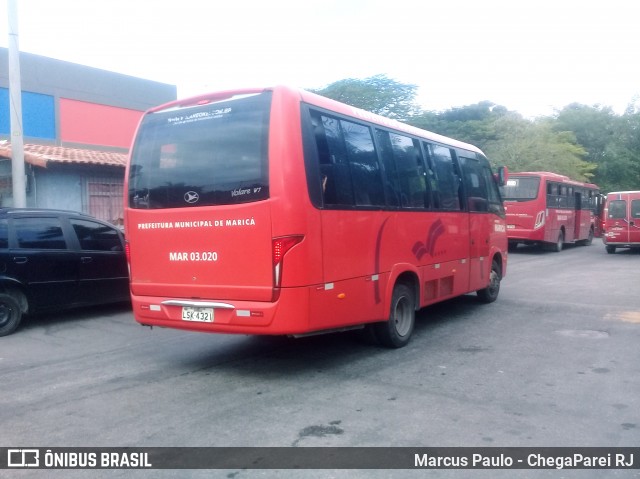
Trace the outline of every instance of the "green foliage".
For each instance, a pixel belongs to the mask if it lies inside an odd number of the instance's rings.
[[[532,121],[524,119],[521,115],[489,102],[482,102],[477,104],[451,110],[438,114],[426,113],[412,120],[413,125],[464,141],[480,147],[488,156],[494,166],[501,165],[507,166],[512,171],[550,171],[569,176],[577,180],[590,181],[596,166],[583,160],[587,152],[578,144],[574,135],[569,132],[558,132],[553,130],[551,122],[547,120]]]
[[[594,181],[605,191],[635,189],[640,189],[640,114],[635,113],[633,109],[627,109],[624,115],[618,116],[608,107],[571,104],[558,112],[555,119],[554,128],[558,130],[562,129],[574,132],[578,141],[587,151],[586,159],[596,167]]]
[[[530,120],[504,107],[487,101],[439,112],[422,111],[415,103],[417,87],[392,80],[383,75],[377,75],[363,80],[349,79],[336,82],[314,92],[363,109],[478,146],[485,152],[494,166],[505,165],[512,171],[550,171],[566,175],[577,180],[595,182],[604,191],[640,189],[640,102],[630,104],[624,115],[616,115],[609,107],[571,104],[550,117]]]
[[[320,90],[310,90],[315,93],[350,105],[374,113],[401,121],[406,121],[414,115],[418,109],[415,101],[417,86],[398,82],[383,75],[376,75],[362,80],[354,79],[346,79],[335,82]]]

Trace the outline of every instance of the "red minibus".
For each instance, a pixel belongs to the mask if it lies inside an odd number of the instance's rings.
[[[575,243],[585,245],[591,245],[594,236],[600,236],[599,223],[596,218],[600,196],[598,187],[593,184],[574,181],[566,176],[548,172],[521,172],[510,174],[507,183],[501,189],[507,215],[507,231],[510,248],[515,248],[519,244],[537,244],[548,250],[560,252],[565,243]]]
[[[494,175],[485,156],[477,147],[403,124],[302,90],[278,87],[219,92],[164,104],[145,113],[138,128],[127,167],[125,183],[125,223],[134,316],[140,324],[206,332],[296,336],[365,327],[379,343],[393,348],[406,345],[413,331],[416,310],[433,303],[475,291],[484,303],[496,300],[507,265],[506,221],[497,183],[507,175],[504,168]]]
[[[609,192],[606,197],[604,212],[604,229],[603,242],[605,245],[607,253],[614,254],[617,248],[640,248],[640,191]]]

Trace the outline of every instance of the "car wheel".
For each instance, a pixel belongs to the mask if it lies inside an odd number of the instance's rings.
[[[406,346],[410,340],[415,324],[415,310],[416,302],[413,291],[408,285],[400,283],[395,286],[393,292],[390,313],[388,321],[375,324],[375,333],[376,337],[381,344],[387,347],[394,348],[400,348]]]
[[[18,301],[11,295],[4,293],[0,293],[0,336],[5,336],[14,332],[20,323],[22,316],[22,312]]]

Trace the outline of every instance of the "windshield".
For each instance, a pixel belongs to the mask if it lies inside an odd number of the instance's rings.
[[[500,188],[502,196],[505,201],[526,201],[536,199],[538,195],[540,181],[540,177],[525,177],[509,176],[508,180],[506,185]]]
[[[269,195],[267,149],[269,111],[271,99],[271,93],[263,93],[199,106],[148,114],[143,121],[135,141],[129,174],[129,206],[133,208],[155,209],[245,203],[266,199]]]

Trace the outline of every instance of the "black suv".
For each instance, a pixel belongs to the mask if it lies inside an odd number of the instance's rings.
[[[85,214],[69,211],[38,209],[0,208],[0,336],[8,335],[17,329],[23,315],[47,310],[128,301],[129,297],[128,268],[124,250],[124,240],[122,232],[112,225]]]

